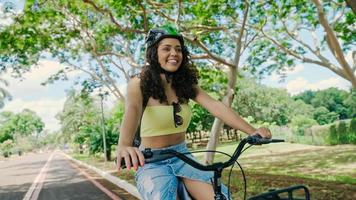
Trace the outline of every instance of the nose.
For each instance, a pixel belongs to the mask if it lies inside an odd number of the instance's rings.
[[[178,55],[178,51],[176,49],[172,48],[170,53],[172,54],[170,55]]]

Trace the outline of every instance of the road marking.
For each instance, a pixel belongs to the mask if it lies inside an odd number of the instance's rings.
[[[89,180],[97,187],[101,190],[112,199],[115,200],[123,200],[115,194],[113,193],[98,182],[94,180],[94,178],[92,177],[87,173],[83,170],[81,169],[76,165],[71,162],[69,162],[71,165],[79,171]]]
[[[83,166],[87,169],[89,169],[100,175],[102,177],[109,181],[115,185],[126,191],[138,199],[142,199],[136,187],[136,186],[133,185],[124,180],[120,179],[117,177],[112,175],[107,171],[103,171],[100,169],[90,165],[86,163],[75,159],[68,155],[63,152],[61,153],[79,166]]]
[[[53,152],[48,159],[46,163],[37,176],[35,180],[32,184],[30,188],[27,192],[23,200],[37,200],[39,194],[42,188],[43,184],[44,181],[47,173],[48,167],[49,164],[53,157],[54,153],[55,152]]]

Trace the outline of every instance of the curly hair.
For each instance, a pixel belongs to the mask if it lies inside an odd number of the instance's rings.
[[[140,85],[143,95],[143,99],[148,100],[150,96],[155,99],[159,100],[160,103],[169,103],[165,94],[164,89],[160,75],[162,71],[161,67],[158,61],[158,51],[159,41],[156,44],[150,47],[146,51],[146,59],[149,64],[144,67],[143,68],[140,75],[141,81]],[[182,44],[182,50],[183,58],[181,66],[177,70],[172,77],[172,86],[176,93],[179,102],[184,103],[188,102],[190,98],[191,99],[195,98],[197,93],[196,89],[194,87],[198,82],[198,72],[196,68],[190,60],[189,52],[187,48]]]

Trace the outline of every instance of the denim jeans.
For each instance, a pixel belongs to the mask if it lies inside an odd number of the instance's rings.
[[[213,172],[201,171],[192,167],[176,157],[172,157],[164,160],[152,163],[148,163],[138,169],[137,173],[135,178],[138,190],[141,195],[142,199],[147,200],[169,200],[176,199],[177,195],[181,200],[191,199],[183,183],[182,178],[192,179],[211,184],[211,180],[213,177]],[[187,150],[186,143],[183,143],[165,148],[157,149],[152,149],[152,151],[159,150],[173,149],[173,150],[184,153],[189,151]],[[222,185],[222,192],[227,198],[228,190],[226,186]],[[190,153],[188,156],[193,157]],[[144,147],[140,147],[141,151]]]

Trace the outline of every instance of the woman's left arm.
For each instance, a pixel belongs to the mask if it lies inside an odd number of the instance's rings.
[[[240,130],[245,133],[249,135],[257,133],[263,137],[267,138],[271,138],[271,134],[268,128],[259,128],[257,129],[252,126],[248,123],[241,117],[232,109],[221,102],[214,99],[198,86],[196,86],[197,94],[196,98],[192,100],[194,100],[195,101],[205,108],[214,116],[220,119],[226,124],[235,129]]]

